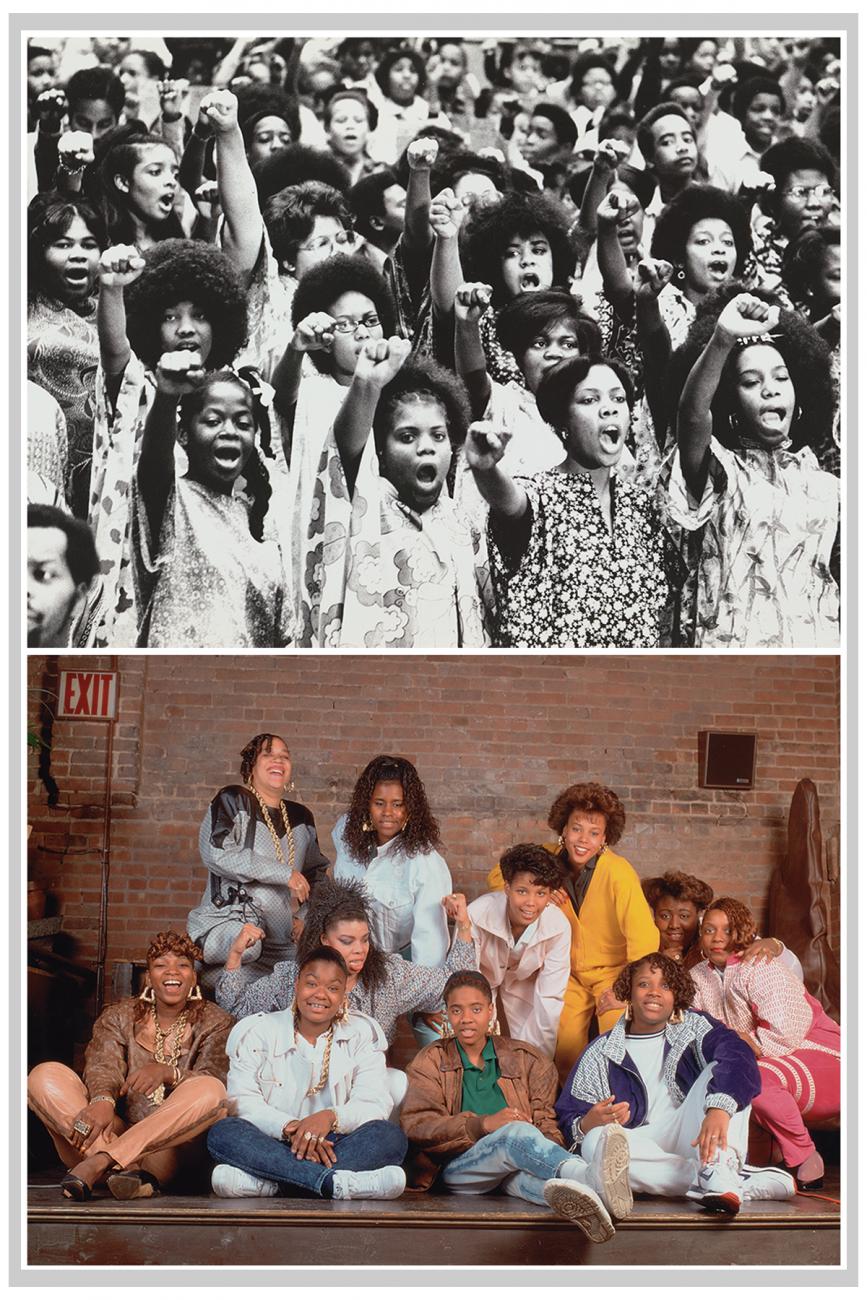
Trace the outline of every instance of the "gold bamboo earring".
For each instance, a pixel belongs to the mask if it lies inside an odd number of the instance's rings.
[[[627,1001],[624,1013],[624,1019],[627,1023],[631,1021],[633,1017],[633,1010],[632,1006],[631,1001]]]
[[[150,1005],[155,1003],[155,992],[153,988],[150,984],[146,984],[142,991],[139,995],[139,999],[145,1003]]]
[[[202,1001],[203,997],[200,984],[197,983],[195,987],[187,996],[187,1001]]]

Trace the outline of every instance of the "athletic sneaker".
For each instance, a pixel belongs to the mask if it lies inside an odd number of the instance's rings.
[[[406,1177],[403,1169],[397,1166],[387,1166],[373,1171],[334,1171],[332,1199],[395,1199],[404,1192],[406,1185]]]
[[[743,1165],[741,1169],[742,1181],[742,1192],[744,1201],[769,1199],[774,1200],[786,1200],[793,1197],[797,1190],[796,1181],[792,1175],[776,1167],[764,1167]]]
[[[604,1204],[595,1191],[585,1184],[569,1179],[550,1179],[544,1185],[543,1194],[548,1205],[560,1216],[574,1222],[591,1242],[601,1243],[610,1240],[615,1234],[615,1230]]]
[[[219,1197],[265,1197],[276,1196],[278,1192],[278,1184],[270,1180],[258,1178],[227,1164],[218,1164],[212,1171],[211,1181],[213,1192]]]
[[[605,1125],[597,1143],[586,1176],[587,1183],[599,1196],[612,1218],[619,1219],[625,1218],[633,1208],[633,1197],[629,1179],[629,1147],[627,1138],[621,1126],[616,1124]]]
[[[687,1198],[700,1202],[703,1208],[735,1216],[739,1211],[743,1198],[743,1183],[740,1177],[738,1155],[732,1150],[728,1149],[718,1152],[716,1161],[712,1164],[706,1164],[698,1167],[695,1180],[686,1193]]]

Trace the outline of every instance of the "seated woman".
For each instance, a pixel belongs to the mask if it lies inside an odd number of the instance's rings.
[[[553,468],[529,477],[512,477],[501,465],[511,433],[480,422],[469,427],[465,452],[479,491],[489,506],[488,539],[492,578],[497,605],[495,643],[502,647],[657,647],[662,643],[671,591],[678,584],[678,559],[652,496],[617,473],[630,425],[633,391],[631,377],[616,359],[589,356],[563,361],[542,378],[536,396],[540,415],[557,431],[563,443],[564,459]]]
[[[386,1120],[392,1105],[386,1081],[385,1039],[378,1025],[364,1015],[348,1011],[345,1000],[348,971],[343,958],[333,948],[315,946],[299,967],[293,1008],[243,1019],[233,1030],[228,1042],[230,1063],[228,1090],[237,1116],[221,1121],[210,1134],[208,1149],[218,1163],[212,1173],[212,1187],[217,1196],[273,1196],[294,1191],[330,1199],[393,1199],[401,1195],[407,1182],[400,1166],[408,1144],[400,1129]]]
[[[555,1068],[534,1046],[497,1034],[491,988],[484,976],[474,971],[459,971],[450,978],[443,993],[453,1036],[425,1047],[408,1066],[409,1085],[399,1121],[410,1142],[413,1161],[412,1185],[426,1190],[438,1179],[451,1191],[478,1195],[497,1190],[537,1204],[549,1203],[564,1217],[572,1219],[591,1241],[606,1242],[614,1233],[606,1203],[615,1199],[616,1136],[592,1170],[565,1150],[553,1110],[557,1084]]]
[[[614,995],[627,1002],[627,1011],[611,1030],[590,1044],[573,1067],[555,1107],[561,1132],[591,1169],[599,1162],[599,1150],[616,1142],[618,1171],[613,1190],[619,1206],[609,1205],[617,1217],[630,1211],[633,1191],[666,1196],[685,1196],[710,1210],[736,1215],[745,1199],[787,1199],[795,1194],[794,1180],[780,1170],[745,1167],[750,1103],[760,1090],[759,1072],[748,1048],[736,1035],[708,1015],[688,1009],[695,995],[691,975],[662,953],[654,952],[624,968],[614,985]]]
[[[28,1078],[28,1104],[48,1128],[60,1158],[70,1170],[60,1182],[64,1197],[79,1201],[91,1200],[93,1188],[105,1181],[112,1196],[122,1200],[153,1196],[175,1179],[204,1174],[206,1159],[201,1134],[227,1113],[225,1082],[227,1069],[226,1044],[233,1018],[213,1004],[203,1001],[196,983],[195,963],[202,954],[188,936],[169,931],[156,934],[147,949],[147,982],[139,998],[130,997],[106,1008],[96,1021],[86,1053],[83,1080],[60,1062],[44,1062],[33,1068]]]
[[[570,968],[571,931],[568,920],[556,906],[548,906],[555,892],[561,889],[565,873],[562,863],[544,848],[531,844],[520,844],[506,851],[500,861],[504,892],[497,890],[474,899],[467,909],[478,957],[478,964],[496,996],[501,1030],[506,1036],[532,1044],[545,1055],[553,1058]],[[446,905],[450,915],[456,915],[464,895],[453,895],[454,902]]]
[[[256,924],[258,939],[243,946],[235,983],[238,991],[271,970],[275,964],[293,954],[301,915],[312,885],[323,878],[329,862],[319,847],[313,815],[308,807],[284,796],[291,780],[292,760],[285,740],[276,734],[260,733],[242,749],[240,771],[243,784],[223,787],[214,797],[199,829],[199,853],[208,872],[208,883],[201,901],[188,915],[188,930],[202,946],[204,955],[203,983],[210,988],[246,922]]]
[[[562,1079],[586,1046],[591,1018],[596,1013],[601,1033],[613,1028],[620,1014],[610,989],[625,963],[636,959],[657,948],[658,935],[637,875],[630,863],[612,851],[622,835],[627,817],[617,793],[594,782],[571,785],[557,797],[550,810],[548,824],[558,835],[558,843],[543,846],[557,856],[565,871],[564,886],[553,895],[571,927],[571,967],[559,1029],[555,1059]],[[503,877],[499,865],[487,876],[490,888],[502,888]]]
[[[348,968],[346,991],[349,1009],[364,1013],[378,1022],[389,1046],[395,1042],[399,1016],[424,1016],[434,1028],[439,1024],[443,989],[450,973],[476,965],[469,920],[458,896],[453,895],[457,925],[454,941],[441,965],[420,965],[395,953],[382,951],[373,936],[372,904],[361,882],[323,878],[311,894],[295,959],[277,963],[272,973],[248,984],[240,968],[246,946],[258,944],[263,932],[259,927],[246,923],[239,932],[216,984],[216,1000],[237,1019],[264,1011],[282,1010],[293,1003],[299,965],[315,947],[323,944],[340,952]],[[405,1078],[400,1071],[389,1069],[389,1085],[396,1103],[402,1099]]]
[[[781,962],[758,965],[743,961],[743,951],[755,938],[755,922],[746,905],[731,898],[718,898],[709,905],[701,925],[701,948],[705,959],[691,971],[696,991],[692,1005],[729,1025],[758,1058],[761,1092],[752,1100],[755,1119],[777,1139],[785,1165],[802,1190],[822,1187],[824,1164],[808,1131],[806,1123],[840,1117],[840,1029],[806,988]]]

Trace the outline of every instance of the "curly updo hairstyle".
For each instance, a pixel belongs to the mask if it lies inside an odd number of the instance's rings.
[[[566,874],[562,862],[541,845],[526,843],[522,843],[508,849],[500,858],[500,868],[504,881],[510,885],[518,874],[525,873],[531,874],[533,885],[547,886],[553,890],[561,888]]]
[[[371,931],[370,900],[363,884],[352,880],[336,880],[326,876],[317,883],[310,895],[303,930],[297,946],[296,959],[300,966],[308,960],[311,952],[322,943],[327,931],[342,922],[364,923]],[[374,991],[385,983],[388,968],[386,958],[375,942],[371,932],[368,953],[358,980],[367,991]]]
[[[679,963],[659,952],[654,952],[630,963],[621,971],[613,985],[614,996],[620,1002],[629,1002],[631,998],[633,979],[641,967],[648,966],[650,970],[659,970],[674,995],[674,1012],[683,1011],[691,1007],[695,997],[695,985],[689,973]]]
[[[745,904],[729,897],[721,897],[712,900],[708,906],[705,915],[711,911],[716,910],[722,911],[727,917],[731,928],[732,950],[736,952],[741,951],[754,941],[756,937],[756,928],[755,921],[751,912]]]
[[[440,844],[439,826],[430,809],[424,785],[414,765],[406,758],[379,754],[367,764],[355,784],[343,836],[351,856],[357,861],[366,865],[375,855],[377,844],[375,831],[364,829],[368,824],[370,805],[375,786],[380,782],[397,782],[402,786],[407,820],[397,840],[407,856],[429,852]]]
[[[127,313],[127,332],[131,347],[150,369],[154,370],[161,354],[160,327],[164,310],[184,301],[191,302],[203,312],[212,329],[212,346],[205,363],[210,369],[219,369],[231,363],[246,341],[248,332],[247,295],[238,272],[224,252],[199,240],[167,239],[144,253],[146,265],[139,278],[124,290]]]
[[[593,782],[572,784],[554,800],[549,813],[548,824],[558,835],[562,833],[572,813],[576,811],[598,813],[606,818],[605,842],[611,848],[620,841],[626,823],[625,811],[617,794],[609,788]]]
[[[275,733],[260,733],[253,737],[240,752],[241,763],[239,768],[241,777],[245,785],[250,781],[256,761],[262,752],[270,753],[275,740],[280,740],[288,748],[288,744],[283,737]]]
[[[649,906],[654,910],[662,898],[669,896],[675,899],[691,902],[699,912],[703,912],[707,907],[713,895],[713,891],[710,885],[687,873],[672,871],[660,876],[641,880],[641,885]]]
[[[198,944],[186,933],[170,930],[157,932],[150,940],[146,952],[146,961],[149,966],[152,962],[169,953],[188,959],[194,967],[203,960],[203,953]],[[137,997],[133,1010],[134,1023],[138,1023],[150,1014],[152,1004]],[[201,1014],[205,1003],[200,999],[195,999],[185,1004],[189,1023],[194,1024]]]

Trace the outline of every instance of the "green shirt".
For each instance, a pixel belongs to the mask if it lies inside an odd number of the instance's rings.
[[[482,1067],[476,1067],[469,1060],[461,1045],[456,1043],[463,1067],[461,1111],[469,1111],[478,1115],[489,1115],[497,1113],[505,1107],[507,1103],[498,1083],[500,1072],[492,1040],[489,1036],[482,1053]]]

